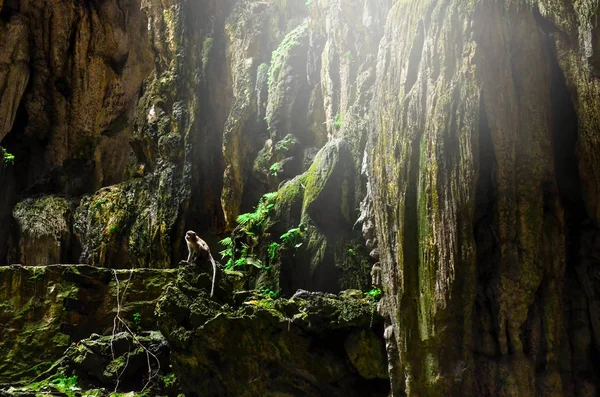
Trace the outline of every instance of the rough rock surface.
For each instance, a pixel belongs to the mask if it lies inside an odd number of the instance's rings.
[[[40,266],[66,262],[71,255],[72,219],[72,205],[67,200],[52,196],[46,196],[40,199],[27,199],[17,204],[13,211],[13,217],[17,223],[19,244],[16,258],[10,262],[23,265]]]
[[[147,23],[138,1],[93,1],[88,5],[70,1],[49,0],[45,1],[10,1],[3,7],[0,34],[3,38],[0,50],[0,91],[2,99],[0,109],[0,140],[8,140],[7,146],[14,150],[20,170],[22,189],[48,182],[43,179],[54,179],[56,193],[75,193],[86,187],[94,188],[118,182],[124,178],[124,165],[131,151],[126,142],[132,133],[132,121],[141,84],[151,71],[152,53],[147,38]],[[53,171],[66,175],[68,179],[62,179]]]
[[[170,344],[173,369],[177,375],[184,392],[218,396],[296,395],[313,396],[357,396],[366,393],[373,396],[386,396],[389,386],[386,378],[382,339],[372,334],[381,324],[373,303],[358,290],[359,298],[351,297],[344,298],[329,294],[304,292],[293,299],[273,299],[260,295],[248,294],[232,306],[222,306],[208,299],[206,289],[198,287],[198,275],[191,267],[180,268],[177,280],[168,287],[157,306],[159,327]],[[355,334],[358,327],[365,330],[358,338]],[[355,360],[359,353],[368,364]],[[346,350],[352,361],[346,359]]]
[[[0,8],[0,143],[16,156],[15,165],[0,165],[0,261],[5,261],[7,247],[25,246],[11,217],[14,205],[35,195],[63,194],[81,203],[75,213],[75,228],[86,262],[105,267],[170,267],[183,257],[182,235],[190,227],[207,238],[215,253],[217,236],[234,231],[226,284],[220,284],[217,297],[226,303],[231,287],[269,289],[289,297],[299,288],[336,292],[348,288],[369,289],[368,269],[376,259],[382,267],[384,331],[392,396],[593,396],[599,393],[600,321],[600,172],[598,167],[600,119],[600,6],[597,0],[442,0],[404,1],[382,0],[145,0],[141,1],[5,0]],[[288,334],[276,315],[258,304],[230,310],[189,292],[180,283],[168,309],[161,305],[162,330],[175,342],[190,337],[199,355],[176,354],[183,372],[186,361],[216,377],[211,352],[233,353],[228,348],[246,349],[249,356],[269,361],[248,342],[218,347],[209,333],[191,334],[202,328],[223,336],[225,327],[247,327],[268,353],[288,359],[280,345],[264,338],[262,331],[275,332],[277,342],[303,344],[296,331]],[[342,344],[331,364],[345,356],[364,380],[382,371],[367,367]],[[218,395],[242,387],[187,377],[187,391],[206,383]],[[241,379],[256,380],[257,390],[270,385],[259,368],[242,361],[250,369]],[[353,329],[353,351],[371,351],[371,341]],[[355,379],[344,362],[329,379]],[[289,375],[279,359],[271,366]],[[299,352],[297,365],[308,362]],[[203,288],[210,281],[201,274]]]
[[[61,357],[72,340],[77,341],[94,333],[104,334],[112,331],[114,318],[120,305],[119,316],[130,324],[134,324],[134,314],[139,312],[141,328],[148,329],[153,325],[154,307],[166,284],[176,276],[175,270],[122,270],[114,271],[79,265],[55,265],[53,266],[27,267],[18,266],[0,267],[0,349],[3,353],[0,359],[0,384],[13,384],[31,379],[43,372]],[[117,293],[122,304],[117,305]]]
[[[429,2],[397,2],[391,10],[379,53],[374,125],[369,152],[373,206],[384,277],[383,313],[390,327],[386,334],[394,395],[498,395],[513,396],[574,395],[589,396],[597,394],[593,356],[597,354],[596,293],[594,247],[598,222],[595,178],[590,159],[597,157],[598,80],[594,75],[591,21],[598,17],[598,4],[569,6],[560,2]]]
[[[150,362],[150,371],[152,375],[157,377],[169,369],[169,348],[164,338],[158,331],[138,332],[134,339],[129,332],[119,332],[114,335],[101,336],[97,334],[93,334],[88,338],[82,340],[76,345],[70,346],[65,352],[65,358],[64,365],[72,368],[79,377],[97,385],[103,385],[109,388],[117,384],[123,389],[141,389],[145,385],[136,383],[149,375],[148,362]]]

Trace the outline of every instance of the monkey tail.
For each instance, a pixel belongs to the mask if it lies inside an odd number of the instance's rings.
[[[211,254],[209,252],[209,257],[211,261],[213,268],[213,276],[212,281],[211,292],[210,297],[212,298],[214,294],[214,290],[216,277],[216,264]]]

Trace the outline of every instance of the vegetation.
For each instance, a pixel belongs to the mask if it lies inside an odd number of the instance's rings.
[[[69,391],[78,386],[77,382],[78,378],[76,375],[70,376],[72,377],[67,377],[63,375],[60,375],[50,382],[57,387],[59,389],[67,390]]]
[[[225,266],[226,269],[230,269],[234,267],[233,256],[233,241],[231,237],[227,237],[219,242],[221,245],[225,247],[225,249],[220,252],[222,259],[228,259]]]
[[[269,246],[268,249],[268,253],[269,261],[272,262],[274,261],[278,254],[281,244],[280,244],[276,242],[272,242]]]
[[[303,242],[304,232],[306,228],[302,223],[299,227],[290,229],[280,237],[284,247],[289,249],[302,247]]]
[[[273,85],[282,67],[285,60],[288,56],[290,50],[300,43],[299,39],[304,36],[305,36],[308,30],[308,23],[303,23],[295,29],[288,33],[277,48],[272,54],[270,67],[268,72],[267,83],[270,90]]]
[[[369,291],[365,293],[365,297],[370,300],[375,302],[380,300],[382,292],[381,291],[379,288],[374,288]]]
[[[269,267],[264,265],[261,260],[251,253],[251,248],[247,242],[256,244],[257,240],[257,236],[263,234],[267,218],[270,212],[275,206],[274,202],[279,193],[266,193],[260,200],[254,212],[239,215],[236,220],[238,226],[234,232],[240,233],[246,238],[246,242],[242,242],[237,248],[236,241],[230,237],[221,240],[220,243],[225,249],[220,252],[222,259],[227,260],[225,267],[227,271],[237,267],[243,267],[250,265],[260,269],[269,269]]]
[[[207,65],[209,60],[210,54],[212,50],[214,39],[209,37],[204,40],[202,50],[202,64],[205,69]]]
[[[173,373],[171,373],[167,375],[161,377],[161,382],[163,386],[163,387],[167,388],[171,387],[175,385],[177,381],[176,375]]]
[[[279,297],[279,293],[267,288],[263,288],[262,290],[261,288],[261,294],[268,298],[275,299]]]
[[[275,148],[276,151],[284,153],[290,151],[297,142],[293,135],[289,134],[288,133],[283,139],[276,143]]]
[[[340,128],[343,124],[343,116],[341,113],[337,113],[335,118],[334,125],[335,127]]]
[[[3,162],[9,164],[14,165],[15,156],[7,151],[5,148],[2,148]]]
[[[99,199],[91,206],[90,207],[90,211],[92,211],[98,208],[103,204],[107,202],[107,200],[105,199]]]
[[[133,315],[133,319],[135,327],[138,332],[141,330],[141,314],[139,313],[134,313]]]
[[[279,173],[283,171],[283,167],[281,163],[282,162],[275,162],[269,169],[269,170],[272,176],[278,176]]]
[[[265,194],[260,200],[254,212],[239,215],[236,220],[239,229],[243,231],[244,233],[253,237],[261,233],[264,229],[264,223],[269,213],[275,205],[274,200],[279,193],[275,192]]]

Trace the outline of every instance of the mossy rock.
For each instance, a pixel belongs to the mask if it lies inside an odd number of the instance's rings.
[[[317,155],[312,166],[307,172],[306,187],[303,204],[303,210],[320,229],[327,234],[340,234],[350,229],[352,224],[351,211],[354,207],[353,194],[354,161],[348,144],[343,139],[337,139],[328,143]]]
[[[26,267],[18,266],[0,267],[0,325],[0,350],[4,352],[0,359],[0,385],[31,380],[44,373],[59,359],[70,344],[94,333],[104,334],[112,331],[114,319],[117,313],[117,291],[121,293],[120,317],[132,327],[137,325],[143,330],[152,329],[154,322],[154,310],[157,300],[166,285],[176,277],[177,273],[173,270],[138,269],[134,270],[112,270],[81,265],[56,265],[44,267]],[[122,296],[126,284],[127,294]],[[139,318],[136,325],[135,317]]]
[[[13,216],[18,229],[18,263],[25,265],[47,265],[61,263],[68,260],[71,248],[71,242],[73,210],[70,202],[63,198],[52,196],[45,196],[37,199],[30,198],[18,203],[13,210]]]
[[[383,342],[374,334],[372,330],[361,329],[351,334],[345,340],[344,346],[349,359],[358,372],[366,379],[372,379],[376,378],[387,379],[388,377],[386,365],[387,359],[385,355],[385,348]]]
[[[176,188],[175,175],[177,171],[169,166],[160,171],[139,179],[134,179],[124,183],[99,190],[92,196],[84,196],[75,214],[75,232],[82,245],[83,251],[81,261],[95,266],[115,268],[143,267],[162,268],[171,268],[173,249],[181,244],[180,240],[172,241],[179,215],[179,203],[186,200],[185,192]]]
[[[143,385],[142,379],[148,372],[148,361],[155,377],[168,371],[169,351],[167,344],[160,331],[138,332],[134,336],[128,332],[122,332],[103,336],[94,334],[67,349],[65,353],[66,360],[64,363],[74,370],[80,377],[87,379],[89,383],[99,386],[112,387],[119,381],[122,387],[129,388],[136,388],[140,390]]]
[[[373,327],[381,329],[381,319],[376,312],[374,303],[362,295],[342,297],[330,294],[302,292],[293,299],[274,299],[257,292],[236,293],[237,299],[223,307],[210,299],[189,268],[182,268],[176,282],[171,285],[160,300],[157,311],[160,328],[171,346],[172,366],[184,392],[202,395],[234,395],[238,396],[285,395],[321,396],[325,393],[332,396],[387,395],[389,384],[387,380],[367,380],[359,375],[346,357],[339,355],[339,351],[344,351],[344,340],[357,329]],[[386,365],[384,361],[373,365],[378,368]],[[369,357],[378,359],[374,354]]]

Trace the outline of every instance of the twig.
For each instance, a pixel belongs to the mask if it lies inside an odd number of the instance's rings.
[[[113,342],[115,337],[118,321],[127,330],[137,344],[140,345],[145,352],[147,357],[148,371],[148,380],[143,387],[142,392],[146,389],[153,379],[159,374],[161,366],[158,357],[147,349],[140,341],[124,320],[120,316],[121,310],[126,293],[131,281],[133,273],[133,269],[130,270],[130,274],[122,295],[120,293],[120,283],[116,272],[113,268],[113,274],[115,278],[117,292],[116,296],[117,306],[117,312],[113,321],[113,330],[110,342],[111,346],[112,359],[115,360],[115,355],[113,346]],[[127,368],[129,361],[131,352],[129,349],[127,356],[127,360],[123,369],[119,375],[118,375],[114,391],[117,392],[121,377]],[[150,359],[150,355],[156,360],[158,368],[154,374],[152,374],[152,369]]]

